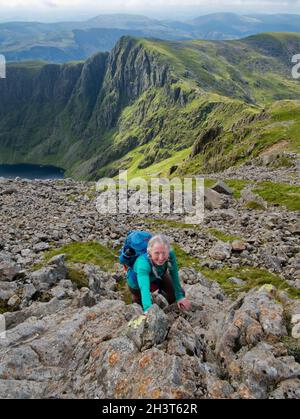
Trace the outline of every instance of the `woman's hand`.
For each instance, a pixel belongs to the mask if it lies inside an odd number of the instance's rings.
[[[187,297],[186,297],[182,299],[177,302],[177,305],[179,309],[183,310],[187,310],[188,311],[192,309],[191,304]]]

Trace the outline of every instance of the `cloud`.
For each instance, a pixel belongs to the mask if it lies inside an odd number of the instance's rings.
[[[223,8],[230,6],[236,6],[240,8],[257,7],[260,5],[267,5],[270,7],[279,5],[283,8],[287,6],[300,6],[300,0],[164,0],[163,2],[160,0],[111,0],[107,1],[89,0],[0,0],[0,8],[4,8],[8,7],[13,8],[20,8],[32,9],[38,7],[55,7],[64,8],[83,7],[96,9],[116,9],[121,10],[121,8],[130,9],[145,9],[165,7],[174,7],[211,6]]]
[[[44,0],[43,2],[45,6],[47,6],[51,8],[55,8],[59,7],[59,4],[54,1],[50,0]]]

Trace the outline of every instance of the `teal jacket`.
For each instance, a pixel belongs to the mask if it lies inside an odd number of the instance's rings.
[[[134,283],[127,277],[128,284],[131,288],[135,289],[140,289],[141,293],[142,303],[144,311],[145,313],[152,305],[152,300],[150,288],[150,282],[156,281],[157,279],[153,273],[150,262],[142,255],[138,257],[134,264],[133,269],[137,276],[138,288],[137,288],[136,283]],[[172,279],[176,301],[181,300],[184,296],[180,283],[178,271],[178,267],[177,263],[176,256],[173,250],[171,249],[169,258],[171,263],[170,268],[167,260],[162,266],[155,265],[155,267],[159,276],[162,277],[165,273],[168,268]]]

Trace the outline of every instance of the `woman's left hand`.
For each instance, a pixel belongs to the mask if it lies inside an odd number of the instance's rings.
[[[179,309],[183,310],[187,310],[188,311],[192,309],[191,304],[187,297],[186,297],[182,299],[177,302],[177,305]]]

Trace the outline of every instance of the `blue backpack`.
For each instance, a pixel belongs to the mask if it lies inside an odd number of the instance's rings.
[[[144,255],[147,257],[147,251],[148,243],[152,236],[150,232],[135,230],[133,230],[128,232],[124,245],[120,251],[120,255],[119,259],[120,263],[126,267],[127,271],[127,275],[138,287],[136,275],[133,269],[134,264],[136,260],[139,256]]]

